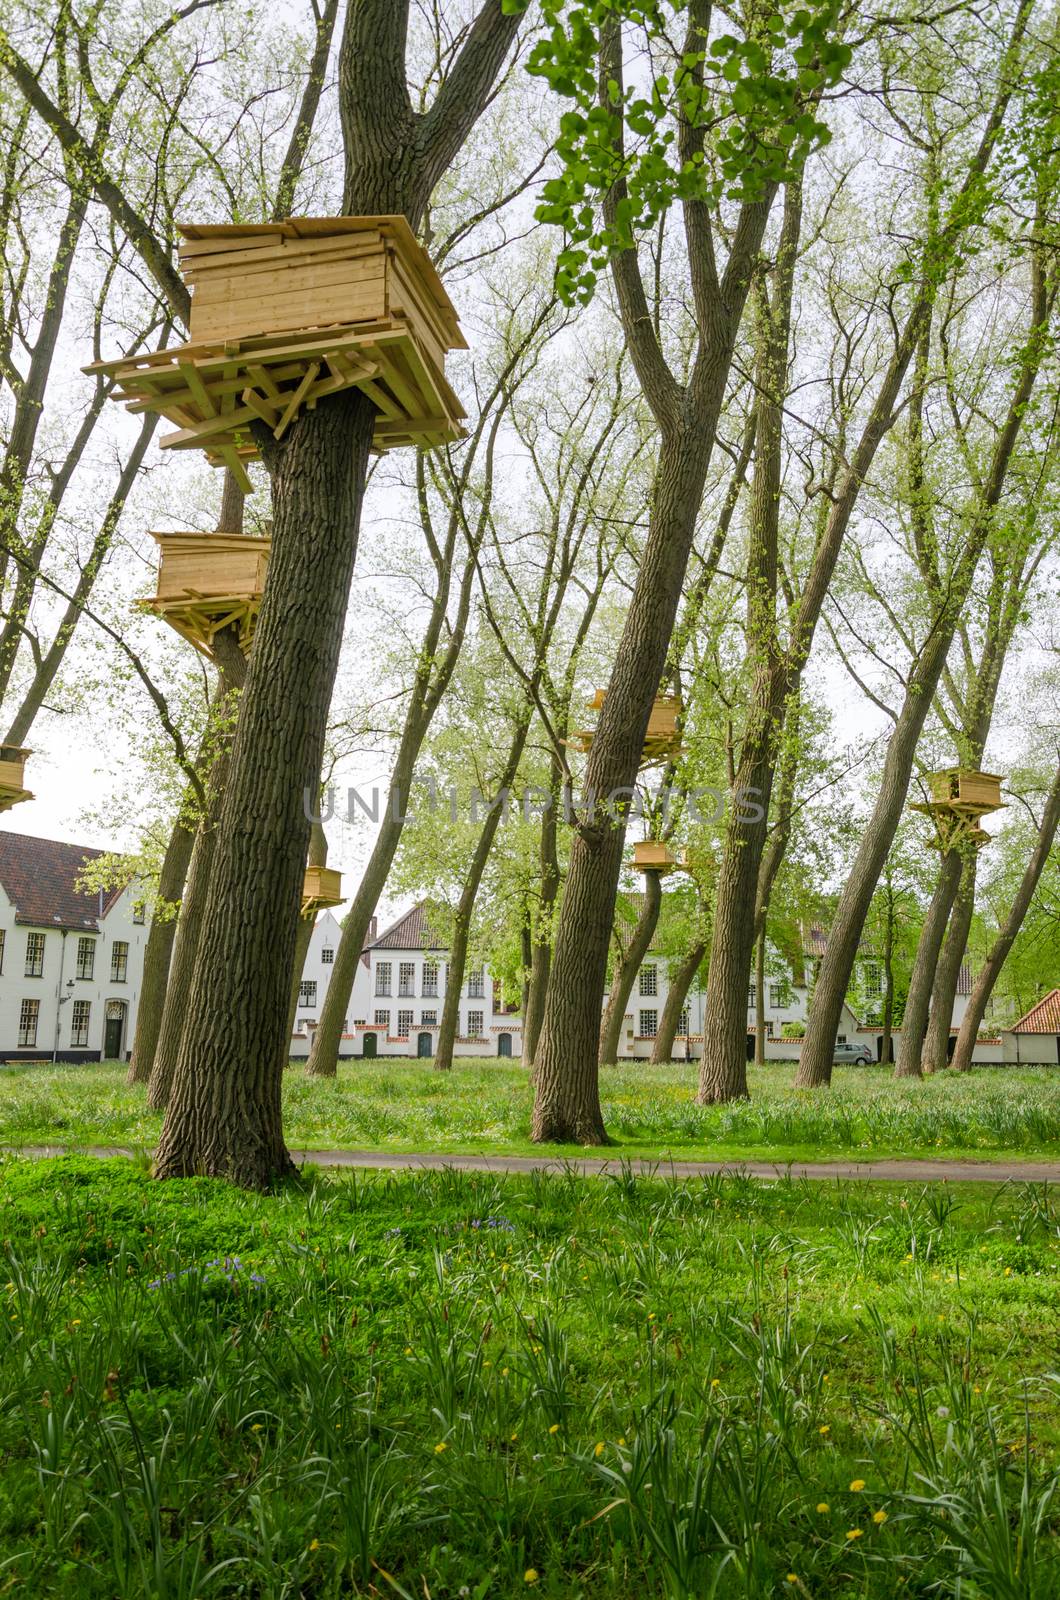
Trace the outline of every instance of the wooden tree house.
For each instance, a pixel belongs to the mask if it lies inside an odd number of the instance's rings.
[[[980,824],[981,817],[1004,807],[1001,797],[1002,777],[996,775],[957,767],[926,775],[926,781],[930,798],[927,802],[912,802],[910,808],[929,816],[933,820],[936,831],[936,845],[945,852],[955,848],[963,839],[979,849],[992,838]]]
[[[658,696],[654,699],[645,735],[641,765],[651,765],[680,753],[681,749],[677,733],[677,720],[682,708],[682,702],[678,696]],[[591,729],[577,731],[565,744],[584,753],[590,750],[596,731]],[[588,704],[590,709],[598,711],[603,707],[607,690],[597,690]]]
[[[663,874],[681,868],[683,864],[681,860],[673,854],[665,843],[652,840],[642,840],[634,843],[633,869],[642,872],[653,871]]]
[[[28,749],[11,745],[0,745],[0,813],[19,803],[32,800],[34,796],[24,785],[24,773],[25,761],[32,752]]]
[[[158,615],[206,656],[212,658],[214,637],[223,627],[238,626],[240,647],[246,652],[249,648],[262,598],[271,541],[267,536],[249,536],[215,533],[156,533],[152,535],[159,547],[157,594],[138,603]]]
[[[96,363],[83,370],[109,376],[131,413],[157,412],[177,428],[159,439],[162,449],[203,449],[212,465],[227,465],[249,493],[244,463],[261,453],[252,427],[265,426],[279,440],[303,408],[313,409],[321,398],[358,386],[378,408],[373,443],[380,452],[400,445],[435,446],[461,437],[465,413],[443,373],[447,351],[466,347],[453,306],[426,251],[418,244],[406,219],[402,216],[298,218],[279,223],[181,226],[180,268],[192,291],[189,343],[166,350]]]
[[[314,915],[320,910],[341,904],[343,900],[341,885],[341,873],[337,870],[322,866],[309,865],[306,869],[304,880],[301,912],[302,916]]]

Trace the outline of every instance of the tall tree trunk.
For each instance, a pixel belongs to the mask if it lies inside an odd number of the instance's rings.
[[[170,1101],[156,1159],[160,1177],[204,1173],[262,1189],[293,1169],[282,1132],[280,1071],[308,832],[302,797],[316,792],[353,568],[375,418],[373,401],[359,389],[329,397],[299,417],[279,444],[262,424],[254,428],[271,478],[275,520],[268,573],[216,837],[215,859]],[[416,230],[432,193],[484,109],[519,22],[496,0],[485,0],[429,110],[420,116],[412,108],[406,77],[408,0],[363,0],[347,7],[338,71],[345,164],[343,211],[348,214],[404,214]]]
[[[989,1000],[1008,955],[1019,932],[1043,871],[1049,859],[1060,821],[1060,767],[1058,767],[1045,806],[1036,844],[1006,918],[975,981],[959,1032],[952,1063],[954,1070],[969,1071],[972,1065],[972,1054]]]
[[[766,989],[765,974],[766,932],[763,926],[756,939],[755,983],[755,1066],[764,1066],[766,1061],[765,1045],[766,1037]]]
[[[937,965],[931,1000],[931,1008],[922,1055],[924,1073],[933,1073],[948,1067],[953,1011],[973,916],[975,903],[977,856],[973,851],[965,856],[960,885],[951,915],[945,943]]]
[[[921,1057],[936,969],[947,926],[962,874],[963,856],[960,847],[944,852],[938,877],[918,943],[905,1006],[895,1077],[921,1077],[923,1073]]]
[[[689,991],[702,963],[708,947],[705,940],[695,942],[672,975],[668,975],[668,989],[651,1058],[652,1065],[667,1063],[672,1059],[674,1043],[681,1016],[684,1009]]]
[[[549,803],[542,816],[539,843],[540,891],[531,958],[531,971],[526,1011],[524,1019],[524,1060],[533,1069],[544,1012],[551,965],[554,914],[559,891],[560,877],[557,843],[557,813],[562,781],[562,774],[557,755],[553,751],[550,770]]]
[[[188,996],[201,937],[214,858],[217,825],[229,772],[232,735],[231,724],[213,750],[207,786],[207,803],[195,833],[179,915],[173,938],[172,953],[155,1048],[148,1079],[147,1104],[150,1109],[164,1109],[168,1104],[188,1010]],[[245,682],[246,664],[234,629],[215,636],[214,648],[221,673],[219,696],[229,703]]]
[[[149,1083],[163,1026],[166,999],[180,912],[160,920],[154,917],[148,935],[134,1041],[127,1083]],[[166,849],[158,885],[158,901],[174,907],[182,900],[197,834],[184,820],[189,797],[185,794]],[[245,677],[245,661],[233,636],[231,643],[222,638],[219,645],[228,669],[221,668],[211,707],[211,722],[221,717],[231,696],[242,688]],[[241,535],[244,524],[244,496],[233,474],[226,467],[223,478],[221,503],[216,532]],[[162,1097],[148,1101],[156,1110],[166,1103],[172,1069],[171,1062],[155,1089]],[[213,732],[210,728],[196,757],[196,768],[202,772],[212,755]],[[175,1059],[176,1038],[172,1041]]]
[[[887,883],[887,912],[884,936],[883,963],[884,978],[881,1045],[881,1063],[888,1064],[891,1059],[893,1044],[894,999],[895,995],[893,950],[894,940],[894,908],[893,887],[889,877]]]
[[[599,1062],[601,1066],[616,1065],[627,1005],[631,996],[634,982],[649,948],[657,926],[661,907],[661,873],[648,870],[645,875],[644,895],[632,936],[620,955],[614,974],[600,1029]]]
[[[446,990],[434,1061],[435,1069],[443,1071],[451,1070],[459,1016],[459,1000],[463,982],[474,905],[502,815],[503,801],[516,776],[530,726],[532,705],[528,702],[513,735],[506,760],[498,781],[498,800],[488,810],[463,883],[454,921],[454,933],[448,962]]]

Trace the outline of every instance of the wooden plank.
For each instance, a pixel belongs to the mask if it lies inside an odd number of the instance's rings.
[[[381,234],[366,234],[302,241],[273,242],[266,248],[217,251],[206,257],[180,255],[181,269],[187,280],[198,287],[216,279],[234,275],[254,275],[267,270],[305,269],[308,265],[335,260],[353,261],[372,256],[383,257],[383,243]]]
[[[311,387],[320,371],[320,362],[312,362],[307,370],[305,375],[289,401],[279,423],[273,430],[275,439],[279,440],[296,414],[306,394]]]
[[[281,391],[265,366],[260,364],[248,365],[247,370],[257,387],[263,391],[268,398],[278,403],[281,399]]]
[[[193,363],[178,360],[177,365],[193,397],[204,415],[210,416],[216,413],[216,407],[208,392],[204,383]]]
[[[191,448],[214,435],[231,431],[256,420],[255,415],[249,408],[244,407],[225,415],[219,415],[205,419],[191,426],[170,434],[164,435],[159,441],[160,448],[167,449]]]
[[[247,388],[242,391],[242,402],[271,428],[275,427],[278,419],[279,413],[276,407],[268,404],[251,388]]]
[[[378,346],[382,374],[388,388],[394,395],[407,415],[414,416],[423,411],[422,398],[404,376],[395,358],[397,348],[392,344]]]

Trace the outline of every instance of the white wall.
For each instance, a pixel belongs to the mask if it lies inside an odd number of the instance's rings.
[[[55,926],[16,924],[14,907],[0,887],[0,926],[4,933],[3,964],[0,973],[0,1056],[12,1059],[50,1059],[52,1055],[97,1058],[103,1056],[107,1005],[124,1006],[119,1050],[124,1060],[132,1046],[148,928],[133,921],[133,890],[123,891],[100,923],[100,932],[63,930]],[[19,1027],[23,1000],[38,1001],[36,1043],[28,1047],[19,1045]],[[31,932],[44,935],[43,969],[40,977],[26,976],[27,937]],[[75,1002],[87,1002],[90,1008],[87,1045],[71,1044]],[[82,938],[92,941],[92,977],[78,977],[78,945]],[[114,946],[119,940],[128,946],[125,979],[111,977]]]

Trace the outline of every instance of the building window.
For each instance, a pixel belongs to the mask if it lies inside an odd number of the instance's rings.
[[[374,1013],[374,1025],[378,1028],[383,1028],[389,1031],[390,1015],[390,1010],[378,1009]]]
[[[91,1006],[89,1001],[75,1000],[72,1009],[71,1038],[70,1042],[72,1047],[81,1048],[87,1047],[89,1042],[89,1030]]]
[[[399,986],[398,991],[399,997],[413,997],[415,993],[415,962],[401,962],[399,966]]]
[[[95,940],[88,937],[81,937],[78,941],[76,961],[76,977],[80,979],[93,979],[94,969]]]
[[[304,980],[300,982],[299,995],[299,1006],[316,1005],[317,985],[316,980]]]
[[[128,961],[128,944],[124,941],[115,941],[112,948],[111,981],[116,982],[126,982]]]
[[[686,1036],[689,1034],[690,1026],[689,1008],[686,1006],[682,1011],[680,1017],[677,1032],[679,1036]]]
[[[42,976],[45,944],[45,935],[41,933],[31,932],[27,934],[25,976],[38,977]]]
[[[871,962],[865,965],[865,991],[867,996],[878,997],[882,994],[882,977],[879,963]]]
[[[657,968],[654,964],[641,968],[639,975],[639,993],[641,997],[650,997],[658,995],[658,979]]]
[[[469,971],[467,992],[469,998],[480,999],[484,998],[484,970],[481,966]]]
[[[143,925],[145,922],[145,908],[143,902],[134,905],[132,913],[132,921],[134,925]]]
[[[398,1010],[396,1036],[400,1039],[407,1039],[413,1026],[413,1012],[409,1010]]]
[[[772,1021],[766,1021],[765,1026],[765,1037],[771,1040],[774,1036],[774,1025]]]
[[[438,993],[439,965],[438,961],[425,961],[423,966],[422,993],[424,997],[437,997]]]
[[[380,996],[389,996],[391,992],[391,962],[381,962],[377,965],[376,974],[375,995]]]
[[[421,1025],[426,1026],[432,1026],[437,1025],[437,1014],[436,1010],[424,1010],[421,1014]]]
[[[847,1034],[837,1034],[837,1044],[847,1044]]]
[[[779,984],[771,984],[769,988],[769,1004],[772,1009],[781,1009],[785,1006],[784,990],[783,986]]]
[[[35,999],[24,999],[21,1003],[18,1044],[20,1048],[31,1048],[36,1046],[37,1040],[37,1029],[39,1010],[39,1001]]]
[[[321,960],[322,964],[330,965],[334,963],[334,949],[330,947],[326,947],[321,949]]]
[[[748,1008],[752,1011],[756,1009],[756,991],[755,986],[751,985],[748,991]]]
[[[657,1036],[658,1014],[656,1009],[641,1009],[639,1015],[639,1036],[646,1038],[653,1038]]]
[[[483,1012],[477,1010],[468,1012],[467,1035],[471,1038],[478,1038],[483,1037],[483,1031],[484,1016]]]

